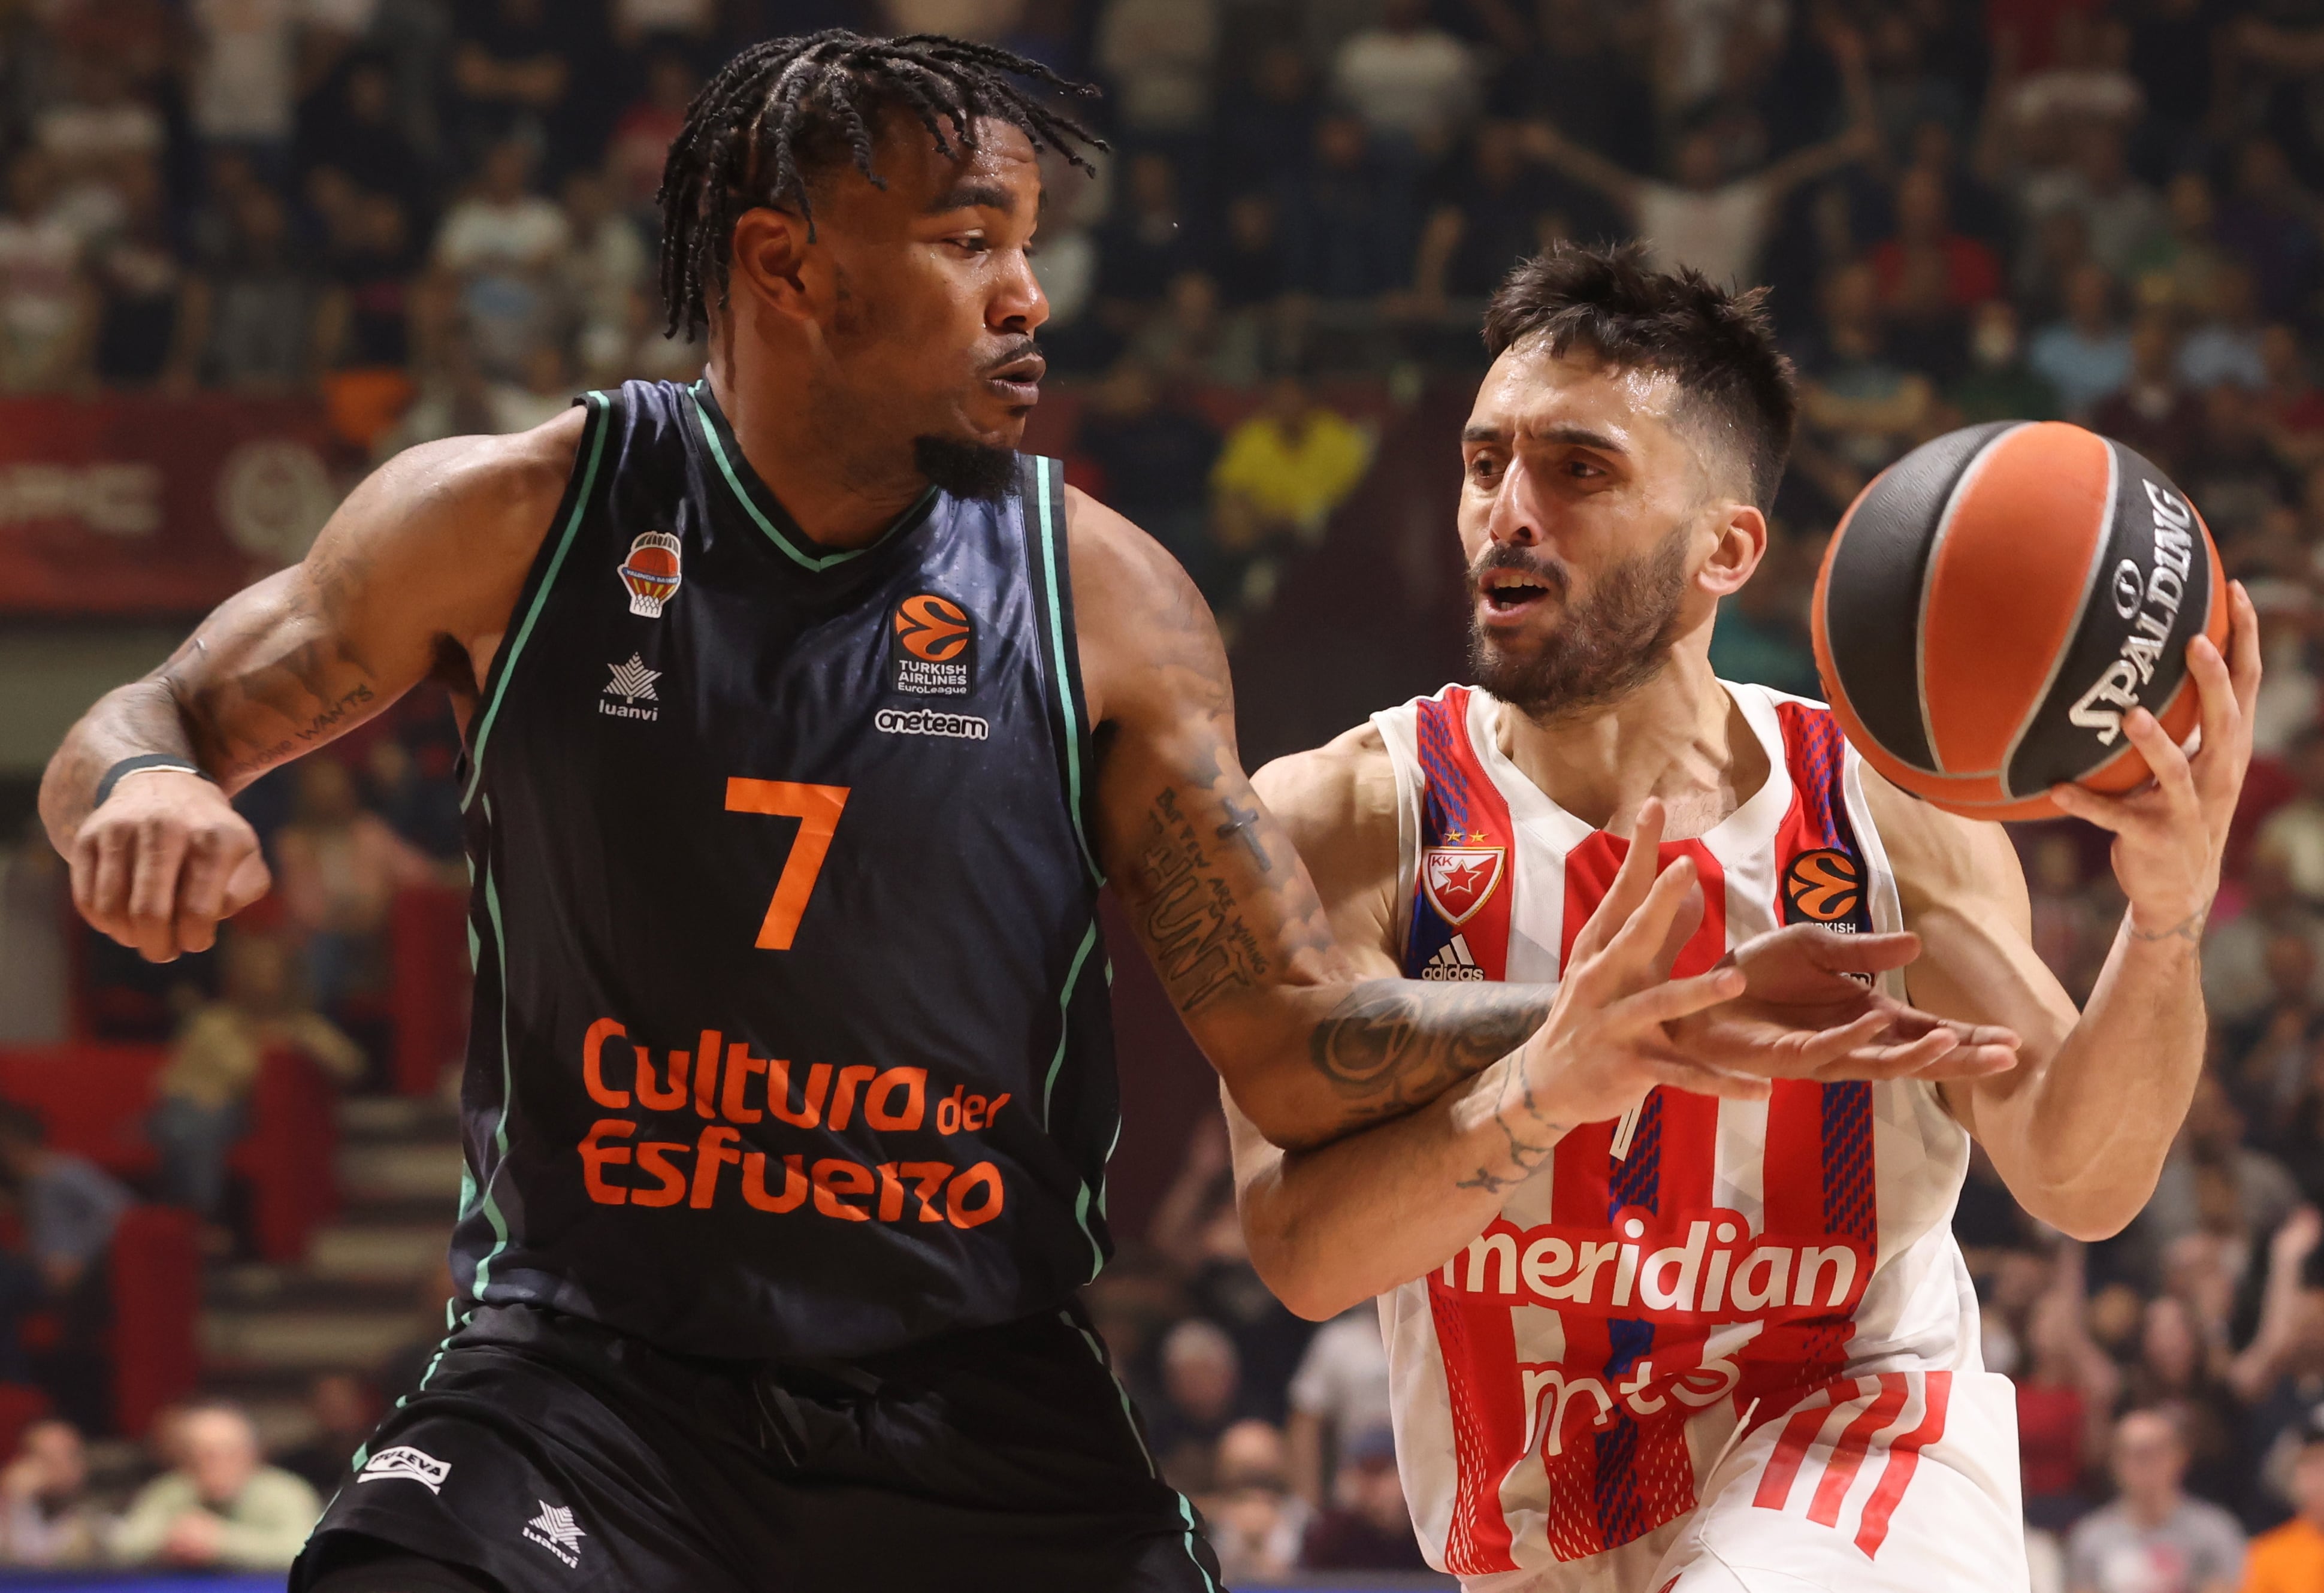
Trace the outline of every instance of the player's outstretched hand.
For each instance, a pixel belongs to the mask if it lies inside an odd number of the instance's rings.
[[[1794,925],[1756,937],[1738,947],[1726,961],[1742,969],[1748,981],[1742,996],[1669,1026],[1672,1048],[1702,1066],[1769,1078],[1805,1078],[1826,1082],[1914,1077],[1932,1081],[1978,1077],[2015,1066],[2019,1037],[2004,1027],[1958,1023],[1933,1016],[1879,992],[1872,982],[1879,974],[1905,966],[1920,953],[1919,937],[1910,934],[1840,935],[1812,925]]]
[[[2107,796],[2071,784],[2052,787],[2051,796],[2061,811],[2113,832],[2112,863],[2129,906],[2128,928],[2133,939],[2199,944],[2218,882],[2224,849],[2252,752],[2252,720],[2263,672],[2255,611],[2241,581],[2228,587],[2229,631],[2226,654],[2200,634],[2189,642],[2186,662],[2200,703],[2200,741],[2191,758],[2143,706],[2123,716],[2122,730],[2153,770],[2153,780],[2121,796]]]
[[[215,943],[217,925],[263,895],[272,882],[254,833],[216,785],[191,774],[154,769],[124,780],[80,825],[69,859],[75,905],[95,928],[154,962],[170,962],[182,953],[206,951]]]

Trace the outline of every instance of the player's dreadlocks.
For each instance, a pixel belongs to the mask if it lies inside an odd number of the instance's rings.
[[[914,113],[944,154],[975,148],[977,117],[993,117],[1023,130],[1036,147],[1056,149],[1084,171],[1094,171],[1075,144],[1104,150],[1104,142],[1010,79],[1018,77],[1064,93],[1090,96],[1095,89],[1070,82],[1039,63],[1001,49],[930,33],[881,40],[835,29],[755,44],[729,61],[698,94],[669,152],[658,199],[664,221],[659,274],[670,336],[706,327],[711,285],[723,309],[726,302],[729,247],[735,221],[748,208],[795,203],[815,234],[807,179],[845,154],[872,184],[886,186],[873,169],[874,125],[881,110],[895,104]]]

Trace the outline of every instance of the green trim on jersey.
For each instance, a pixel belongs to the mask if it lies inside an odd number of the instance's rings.
[[[1068,1312],[1060,1312],[1060,1318],[1075,1330],[1114,1384],[1126,1421],[1154,1479],[1166,1482],[1147,1444],[1129,1395],[1106,1358],[1105,1350],[1087,1330]],[[1223,1593],[1216,1581],[1203,1565],[1194,1547],[1197,1524],[1194,1510],[1185,1495],[1173,1488],[1185,1529],[1182,1539],[1190,1559],[1196,1564],[1212,1593]]]
[[[493,1248],[477,1263],[471,1294],[475,1300],[483,1301],[493,1261],[508,1248],[511,1229],[493,1195],[493,1187],[502,1168],[506,1165],[508,1151],[508,1123],[512,1103],[512,1069],[507,1027],[508,1005],[505,935],[495,879],[488,858],[484,873],[485,897],[494,938],[493,947],[499,970],[501,1051],[503,1064],[503,1100],[493,1136],[495,1160],[483,1181],[479,1192],[480,1205],[496,1238]],[[484,820],[489,832],[493,820],[490,797],[485,798]]]
[[[577,482],[559,539],[513,639],[503,646],[490,668],[489,700],[478,721],[470,756],[470,780],[459,801],[464,813],[481,785],[484,753],[513,667],[537,622],[588,507],[604,447],[611,407],[610,398],[603,391],[592,391],[583,397],[589,414],[584,425],[587,438],[586,461]]]
[[[807,551],[816,546],[753,471],[745,478],[750,467],[706,377],[685,390],[690,398],[711,458],[746,514],[780,551],[809,573],[818,573],[867,554],[923,519],[936,501],[936,489],[930,485],[908,509],[871,542],[862,547],[817,554]]]
[[[1093,881],[1102,887],[1106,877],[1091,847],[1084,823],[1081,743],[1091,734],[1084,706],[1074,689],[1075,678],[1066,650],[1069,644],[1076,644],[1069,603],[1061,593],[1054,520],[1062,519],[1062,462],[1038,460],[1034,473],[1038,484],[1038,520],[1044,576],[1044,590],[1054,661],[1052,675],[1066,731],[1067,800],[1074,828],[1084,861]]]

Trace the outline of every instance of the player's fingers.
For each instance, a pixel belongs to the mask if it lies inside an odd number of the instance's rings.
[[[2104,796],[2070,782],[2052,787],[2048,795],[2061,812],[2117,834],[2145,824],[2147,816],[2128,798]]]
[[[1845,935],[1817,928],[1805,941],[1812,961],[1824,971],[1838,973],[1876,973],[1903,968],[1920,954],[1921,944],[1918,935],[1908,932]]]
[[[2179,819],[2197,815],[2200,806],[2189,760],[2183,750],[2149,711],[2142,707],[2131,710],[2122,720],[2126,735],[2146,760],[2156,786]]]
[[[1632,981],[1650,971],[1653,960],[1663,947],[1696,884],[1696,868],[1692,859],[1682,858],[1665,870],[1654,881],[1637,909],[1618,927],[1598,962],[1619,981]]]
[[[227,876],[223,916],[230,917],[265,895],[272,886],[271,872],[254,838]]]
[[[155,821],[143,824],[138,829],[128,907],[129,925],[136,949],[150,962],[173,961],[178,953],[174,925],[180,872],[186,858],[189,837],[179,825]]]
[[[2263,664],[2255,608],[2242,580],[2229,584],[2229,633],[2227,651],[2230,673],[2242,718],[2246,726],[2251,723],[2263,675]]]
[[[1569,952],[1567,959],[1576,966],[1603,951],[1618,931],[1645,900],[1654,882],[1658,866],[1660,841],[1665,821],[1665,806],[1658,798],[1648,798],[1641,806],[1627,852],[1614,879]]]
[[[1661,1084],[1695,1093],[1746,1100],[1766,1100],[1772,1091],[1772,1080],[1763,1076],[1707,1065],[1674,1054],[1645,1050],[1636,1061],[1638,1071]]]
[[[1868,1045],[1889,1030],[1887,1016],[1876,1010],[1863,1015],[1847,1024],[1819,1031],[1796,1031],[1784,1037],[1780,1053],[1781,1065],[1785,1073],[1811,1073]]]
[[[1747,982],[1739,970],[1725,967],[1688,978],[1658,983],[1627,997],[1608,1010],[1606,1019],[1617,1033],[1637,1033],[1655,1028],[1740,995]]]
[[[122,945],[133,944],[128,909],[134,860],[134,835],[119,826],[110,824],[98,828],[94,839],[95,856],[89,903],[85,910],[91,924]]]

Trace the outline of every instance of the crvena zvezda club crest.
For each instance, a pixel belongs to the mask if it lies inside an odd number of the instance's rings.
[[[1445,847],[1430,849],[1422,855],[1422,884],[1433,906],[1448,923],[1456,926],[1467,921],[1490,897],[1499,882],[1504,864],[1505,851],[1498,847]]]

